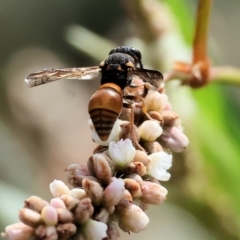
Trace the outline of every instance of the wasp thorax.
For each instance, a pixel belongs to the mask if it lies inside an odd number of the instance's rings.
[[[92,95],[92,96],[89,102],[88,110],[94,126],[95,130],[102,141],[106,141],[108,139],[111,132],[114,124],[122,110],[122,92],[121,88],[117,85],[112,83],[107,83],[103,85]]]

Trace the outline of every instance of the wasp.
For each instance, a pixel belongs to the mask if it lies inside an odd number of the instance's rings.
[[[101,85],[100,86],[90,99],[88,107],[88,111],[96,132],[101,140],[105,141],[108,139],[114,124],[122,111],[123,107],[131,108],[131,104],[127,102],[129,99],[133,100],[138,98],[135,96],[131,96],[124,94],[124,89],[128,87],[136,88],[137,86],[132,83],[133,79],[137,76],[141,78],[143,82],[158,88],[162,82],[163,76],[160,71],[143,69],[142,58],[140,51],[135,48],[126,46],[121,46],[111,50],[107,58],[97,66],[76,68],[52,69],[46,69],[30,74],[25,80],[29,88],[52,82],[57,80],[64,79],[87,80],[91,80],[96,79],[100,80]],[[134,121],[130,119],[130,123]]]

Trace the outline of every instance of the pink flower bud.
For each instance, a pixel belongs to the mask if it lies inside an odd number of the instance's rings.
[[[182,131],[182,130],[176,127],[170,127],[172,128],[168,128],[164,129],[164,134],[161,135],[159,139],[159,142],[165,147],[169,149],[174,152],[182,152],[187,146],[189,142],[188,138],[186,136]]]
[[[6,227],[4,233],[1,233],[1,237],[7,238],[9,240],[22,240],[31,239],[34,233],[34,228],[31,227],[21,222],[20,222],[13,224]]]
[[[103,198],[104,206],[108,208],[109,208],[118,204],[118,203],[122,198],[123,197],[125,188],[124,187],[124,181],[121,179],[119,179],[113,178],[113,180],[106,188],[103,193]]]
[[[58,220],[57,212],[55,208],[51,206],[46,206],[42,209],[41,216],[42,214],[42,218],[46,225],[51,226],[53,226],[57,224]]]
[[[64,203],[62,199],[58,198],[52,198],[50,202],[50,205],[55,208],[57,209],[58,208],[65,208],[66,210],[66,205]]]

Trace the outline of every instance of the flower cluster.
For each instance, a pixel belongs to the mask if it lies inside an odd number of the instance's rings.
[[[135,84],[139,87],[126,89],[126,93],[136,97],[132,103],[132,109],[124,109],[118,120],[116,121],[108,140],[104,142],[98,136],[90,119],[89,122],[93,140],[99,144],[85,166],[77,164],[71,164],[66,170],[68,183],[74,187],[70,190],[63,182],[55,180],[49,185],[53,196],[49,203],[36,196],[31,197],[25,201],[25,205],[19,214],[21,222],[8,226],[1,235],[13,240],[37,239],[50,240],[66,240],[70,239],[83,240],[117,239],[119,237],[118,226],[122,231],[137,233],[145,229],[149,221],[148,217],[145,212],[149,204],[162,204],[166,198],[167,190],[159,182],[169,180],[170,174],[167,170],[172,166],[172,156],[169,152],[181,152],[188,144],[188,140],[183,132],[178,115],[171,110],[171,106],[165,93],[163,84],[157,89],[135,78]],[[134,110],[134,122],[128,121],[130,112]]]

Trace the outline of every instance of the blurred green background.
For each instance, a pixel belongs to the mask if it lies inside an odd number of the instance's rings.
[[[191,43],[194,30],[194,23],[197,1],[189,0],[165,0],[107,1],[99,0],[85,1],[69,0],[48,1],[24,0],[0,1],[0,158],[0,232],[6,225],[17,221],[18,210],[22,207],[23,201],[31,195],[37,195],[50,200],[49,183],[54,179],[66,180],[64,170],[70,163],[85,163],[96,145],[91,140],[91,135],[87,124],[88,118],[87,108],[88,100],[100,83],[95,82],[61,81],[31,89],[27,88],[23,80],[29,73],[45,68],[80,67],[98,65],[108,54],[112,47],[120,45],[129,45],[138,48],[142,53],[144,66],[158,69],[164,72],[169,71],[174,60],[191,61]],[[240,86],[213,83],[199,90],[193,90],[188,87],[180,87],[178,81],[167,84],[167,92],[174,109],[180,116],[186,133],[190,140],[189,147],[181,154],[175,154],[171,171],[172,177],[170,181],[162,184],[170,190],[167,201],[162,206],[151,206],[148,212],[151,220],[146,230],[139,234],[121,234],[121,239],[139,239],[190,240],[207,239],[231,240],[240,239],[240,110]],[[239,52],[240,34],[239,20],[240,0],[216,0],[213,4],[210,24],[209,51],[213,65],[228,65],[239,67],[240,56]]]

